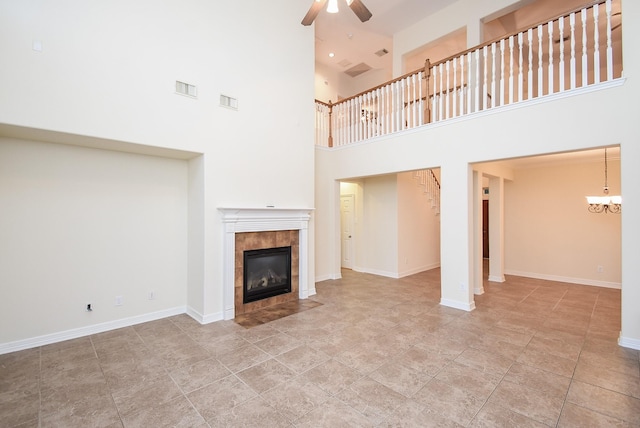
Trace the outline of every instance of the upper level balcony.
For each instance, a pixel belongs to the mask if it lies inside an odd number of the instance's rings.
[[[454,55],[435,63],[426,59],[424,67],[336,103],[326,103],[316,100],[316,146],[332,148],[361,142],[377,137],[523,103],[540,102],[577,91],[599,89],[623,76],[621,14],[620,0],[607,0],[593,3],[568,13],[550,18],[541,23]]]

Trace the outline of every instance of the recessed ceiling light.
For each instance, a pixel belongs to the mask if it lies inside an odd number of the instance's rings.
[[[333,58],[335,55],[335,53],[331,52],[327,55],[331,58]]]

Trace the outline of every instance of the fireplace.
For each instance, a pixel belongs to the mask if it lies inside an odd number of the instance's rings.
[[[291,246],[251,250],[244,250],[243,255],[243,303],[248,303],[291,292]]]
[[[256,311],[270,306],[305,298],[316,293],[313,282],[309,282],[308,239],[308,225],[312,209],[284,208],[271,208],[220,208],[225,236],[223,250],[224,267],[223,274],[223,319],[230,320],[237,315]],[[285,293],[244,304],[243,288],[244,274],[244,252],[258,249],[287,247],[291,247],[291,268],[290,273],[291,291]]]

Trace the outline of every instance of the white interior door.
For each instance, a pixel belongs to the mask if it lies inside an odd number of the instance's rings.
[[[353,241],[354,219],[354,195],[343,195],[341,198],[341,258],[341,266],[344,268],[352,269],[353,263]]]

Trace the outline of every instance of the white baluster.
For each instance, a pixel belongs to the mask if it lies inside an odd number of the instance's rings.
[[[528,98],[529,100],[533,98],[533,66],[534,68],[533,59],[533,30],[529,29],[527,33],[528,43],[528,81],[527,85],[528,91]]]
[[[439,116],[437,116],[437,91],[438,75],[437,73],[438,67],[432,67],[432,77],[431,81],[433,86],[430,91],[432,95],[431,104],[431,113],[432,117],[430,121],[435,122],[439,120]]]
[[[483,77],[482,94],[483,94],[482,98],[482,102],[483,110],[487,110],[488,108],[488,64],[487,57],[488,47],[484,45],[483,50]]]
[[[538,28],[538,97],[543,97],[543,89],[544,85],[543,78],[543,35],[542,25],[539,25]]]
[[[558,21],[559,29],[559,36],[560,40],[559,47],[559,92],[564,92],[565,88],[565,72],[564,49],[564,17],[560,17]]]
[[[475,76],[476,74],[475,82],[473,82],[473,91],[469,88],[469,107],[468,111],[471,112],[471,92],[475,101],[474,111],[480,111],[480,49],[476,49],[475,54],[476,52]],[[469,60],[469,83],[471,83],[471,60]],[[471,52],[469,52],[469,58],[471,58]]]
[[[509,40],[509,104],[513,104],[514,100],[514,62],[513,58],[514,42],[514,37],[510,35]]]
[[[443,115],[443,83],[444,79],[443,74],[443,65],[444,64],[440,63],[439,68],[440,80],[439,101],[439,119],[441,120],[445,118]]]
[[[575,90],[576,86],[576,62],[575,49],[576,45],[575,32],[575,13],[570,13],[570,38],[571,42],[570,49],[571,49],[570,56],[570,88]]]
[[[465,102],[464,91],[465,86],[464,77],[465,76],[464,69],[464,56],[463,54],[460,58],[460,98],[459,105],[460,115],[464,115],[465,113],[465,105],[464,100]],[[471,53],[466,54],[470,57]]]
[[[606,0],[607,29],[607,49],[606,53],[607,57],[607,81],[613,80],[613,60],[612,37],[612,30],[611,19],[612,7],[611,0]]]
[[[600,83],[600,67],[599,36],[599,5],[595,4],[593,7],[594,29],[594,57],[593,55],[594,63],[594,83]]]
[[[422,91],[423,86],[422,81],[423,83],[423,71],[419,71],[418,74],[418,95],[419,99],[418,104],[418,126],[420,126],[424,124],[425,123],[424,118],[424,114],[423,93],[423,89]]]
[[[450,97],[451,95],[450,90],[451,86],[450,79],[450,62],[448,59],[446,62],[446,95],[446,99],[445,118],[448,119],[450,118]]]
[[[588,66],[587,43],[587,8],[581,10],[582,32],[582,86],[584,87],[588,85]]]
[[[467,82],[470,87],[473,83],[473,88],[469,87],[467,95],[467,104],[466,109],[467,113],[475,112],[479,110],[479,49],[476,49],[474,53],[475,55],[475,69],[474,74],[476,78],[472,79],[473,61],[473,54],[470,52],[468,56],[468,78]],[[471,104],[475,101],[475,105]]]
[[[416,127],[417,125],[417,112],[416,110],[418,106],[418,100],[416,97],[416,74],[413,74],[411,78],[412,90],[412,127]]]
[[[452,98],[453,96],[452,103],[453,103],[452,108],[452,117],[457,117],[457,62],[454,58],[453,63],[453,77]]]
[[[389,108],[388,103],[389,85],[384,86],[382,89],[382,107],[381,126],[382,124],[381,132],[384,136],[389,133],[388,117]]]
[[[406,129],[407,123],[407,116],[406,112],[407,100],[407,92],[406,94],[407,88],[406,79],[402,79],[400,82],[401,88],[401,105],[400,103],[401,109],[400,111],[401,115],[401,125],[400,129]]]
[[[518,101],[523,101],[523,88],[524,84],[523,75],[523,34],[521,31],[518,35],[518,48],[519,52],[518,65]]]
[[[503,38],[500,42],[500,100],[500,106],[505,105],[505,62],[504,58],[505,46],[505,41]]]
[[[549,47],[548,64],[548,95],[553,94],[554,92],[554,74],[553,43],[553,23],[551,20],[548,24]]]
[[[492,100],[491,107],[494,107],[496,104],[496,97],[497,99],[496,90],[496,62],[495,58],[496,54],[496,44],[492,43],[491,47],[492,61],[492,65],[491,70],[492,74],[491,79],[491,94]]]

